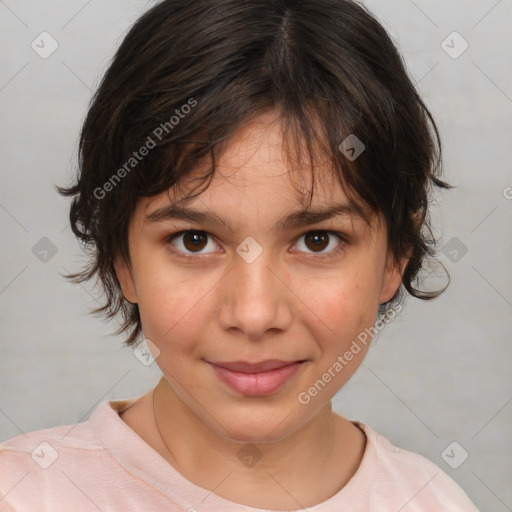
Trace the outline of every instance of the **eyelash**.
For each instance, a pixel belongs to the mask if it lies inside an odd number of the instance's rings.
[[[311,230],[304,233],[299,237],[299,239],[306,235],[313,233],[317,233],[335,235],[341,239],[341,241],[337,247],[327,253],[317,253],[311,252],[309,257],[320,259],[330,258],[342,251],[349,242],[348,241],[347,236],[339,232],[319,229],[317,230]],[[205,231],[199,230],[181,230],[166,237],[165,241],[169,243],[182,235],[189,233],[200,233],[213,238],[214,237]],[[183,258],[189,259],[193,259],[205,257],[208,254],[201,254],[185,253],[173,247],[172,252]]]

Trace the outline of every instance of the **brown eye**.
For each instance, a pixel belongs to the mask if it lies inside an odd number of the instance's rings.
[[[306,233],[299,238],[299,243],[295,244],[296,249],[300,251],[312,254],[316,254],[320,257],[333,255],[345,247],[346,241],[341,234],[323,230],[319,230],[315,231],[310,231]],[[305,246],[305,249],[301,248],[301,245]],[[301,242],[303,238],[305,242]],[[339,241],[336,243],[336,238]],[[327,251],[326,249],[330,247]]]
[[[321,251],[327,247],[329,242],[329,235],[324,232],[319,231],[317,232],[311,232],[307,234],[305,240],[306,240],[306,244],[310,249],[315,250]]]
[[[178,250],[175,252],[182,253],[186,256],[189,255],[199,254],[210,244],[215,244],[206,232],[202,231],[188,230],[172,235],[166,239]],[[215,247],[213,247],[213,252],[215,251]]]
[[[184,234],[183,239],[183,244],[187,250],[194,251],[198,250],[199,251],[203,249],[206,245],[207,241],[207,236],[202,232],[197,232],[188,232]]]

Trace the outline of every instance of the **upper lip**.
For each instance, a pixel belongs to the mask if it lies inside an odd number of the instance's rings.
[[[286,361],[273,359],[274,360],[266,360],[252,363],[244,361],[224,362],[210,362],[210,364],[227,369],[231,371],[247,373],[256,373],[268,371],[298,363],[303,361],[301,360]]]

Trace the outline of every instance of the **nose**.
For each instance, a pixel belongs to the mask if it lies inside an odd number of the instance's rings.
[[[254,261],[250,262],[242,257],[236,255],[231,269],[221,283],[222,288],[219,315],[219,321],[223,329],[240,335],[252,340],[257,340],[263,337],[270,331],[286,331],[292,322],[293,316],[291,311],[293,294],[290,288],[286,274],[281,265],[277,265],[275,260],[271,258],[270,251],[264,251]]]

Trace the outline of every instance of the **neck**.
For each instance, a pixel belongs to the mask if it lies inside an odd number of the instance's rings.
[[[277,508],[288,510],[315,505],[330,498],[340,490],[354,474],[361,460],[365,443],[364,434],[349,421],[333,413],[330,401],[309,421],[287,436],[277,441],[248,443],[220,435],[202,422],[179,397],[163,377],[153,391],[153,412],[156,428],[161,438],[163,446],[160,452],[178,472],[197,486],[214,490],[215,494],[231,501],[259,508]]]

